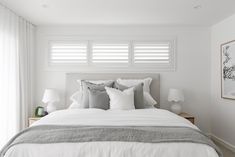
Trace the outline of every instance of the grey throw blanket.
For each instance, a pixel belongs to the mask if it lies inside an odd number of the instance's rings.
[[[37,144],[60,143],[77,143],[81,142],[104,141],[117,141],[132,142],[155,143],[180,142],[184,142],[205,144],[210,146],[214,148],[217,152],[220,157],[222,157],[222,153],[212,141],[206,136],[199,131],[191,128],[185,127],[156,126],[151,127],[141,126],[135,127],[137,126],[122,126],[124,127],[116,126],[63,126],[45,125],[43,126],[37,126],[31,127],[21,132],[11,139],[3,149],[0,153],[0,157],[3,157],[9,148],[15,145],[20,144],[28,143],[29,144]]]

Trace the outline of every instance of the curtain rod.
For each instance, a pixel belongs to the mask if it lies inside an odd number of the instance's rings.
[[[36,25],[31,22],[27,20],[23,17],[20,15],[19,15],[14,11],[8,7],[7,6],[7,5],[2,3],[1,1],[0,4],[0,5],[6,9],[20,18],[26,21],[32,25],[36,27]]]

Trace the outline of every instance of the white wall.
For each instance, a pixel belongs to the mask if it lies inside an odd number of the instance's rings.
[[[68,35],[136,35],[177,36],[177,68],[176,72],[161,72],[161,107],[167,109],[169,108],[169,104],[167,100],[168,89],[172,87],[184,89],[185,95],[185,101],[183,104],[183,110],[194,115],[196,118],[196,123],[201,129],[207,133],[210,132],[210,120],[209,116],[210,98],[210,28],[181,27],[161,27],[139,26],[99,26],[88,27],[84,26],[80,27],[38,27],[37,32],[37,51],[35,57],[36,62],[35,89],[35,104],[40,106],[44,88],[57,88],[61,93],[61,97],[63,98],[65,86],[65,72],[61,71],[46,71],[44,67],[45,57],[45,47],[43,44],[45,36]],[[63,107],[64,100],[62,100],[60,106]]]
[[[211,35],[212,43],[211,41],[212,46],[211,51],[211,92],[212,103],[211,110],[212,111],[211,118],[211,122],[212,134],[228,142],[234,146],[235,146],[235,100],[231,100],[223,99],[221,97],[220,69],[220,45],[223,43],[233,40],[235,40],[235,15],[232,16],[217,24],[212,27]]]

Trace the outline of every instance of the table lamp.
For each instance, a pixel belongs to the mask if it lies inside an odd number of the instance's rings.
[[[171,89],[169,90],[168,101],[172,102],[171,109],[171,111],[175,113],[176,114],[180,114],[182,112],[182,108],[180,102],[183,102],[184,100],[184,96],[182,90],[176,89]]]
[[[47,109],[46,109],[48,113],[50,113],[56,110],[56,107],[55,102],[59,102],[60,100],[59,96],[56,90],[54,89],[46,89],[43,96],[42,102],[47,103]]]

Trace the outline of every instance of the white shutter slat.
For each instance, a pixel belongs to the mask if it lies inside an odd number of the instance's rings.
[[[94,57],[97,56],[97,57],[100,56],[126,56],[127,58],[128,54],[124,53],[97,53],[93,55]]]
[[[128,63],[129,59],[129,43],[120,43],[122,44],[116,43],[93,43],[92,46],[92,62],[95,63],[101,63],[99,64],[105,63],[103,64],[111,63],[115,64],[124,63]]]
[[[167,53],[143,53],[145,54],[141,53],[137,54],[139,53],[135,54],[136,57],[141,56],[169,56],[169,54]]]
[[[136,61],[141,60],[147,60],[145,61],[152,60],[169,60],[169,57],[136,57],[135,59]]]
[[[170,63],[170,43],[166,42],[167,43],[157,42],[150,42],[152,43],[144,42],[142,43],[140,42],[136,43],[133,43],[134,63],[139,64],[137,63],[144,64],[157,64]]]
[[[73,42],[69,43],[68,41],[66,42],[53,42],[50,44],[49,63],[52,64],[74,64],[87,63],[87,52],[88,46],[87,42]]]
[[[168,64],[169,62],[170,61],[166,61],[160,60],[162,61],[158,61],[158,64]],[[135,63],[142,64],[146,64],[146,61],[139,61]],[[155,64],[157,62],[155,61],[150,61],[149,59],[148,64]],[[151,67],[152,67],[152,66],[151,65]]]
[[[101,62],[108,63],[113,63],[115,60],[115,63],[121,63],[119,62],[124,63],[126,62],[122,60],[121,60],[107,59],[109,60],[96,60],[97,63],[103,63]]]
[[[145,49],[141,50],[135,49],[135,53],[169,53],[169,50],[158,50],[160,49],[156,50],[158,49],[153,50]]]

